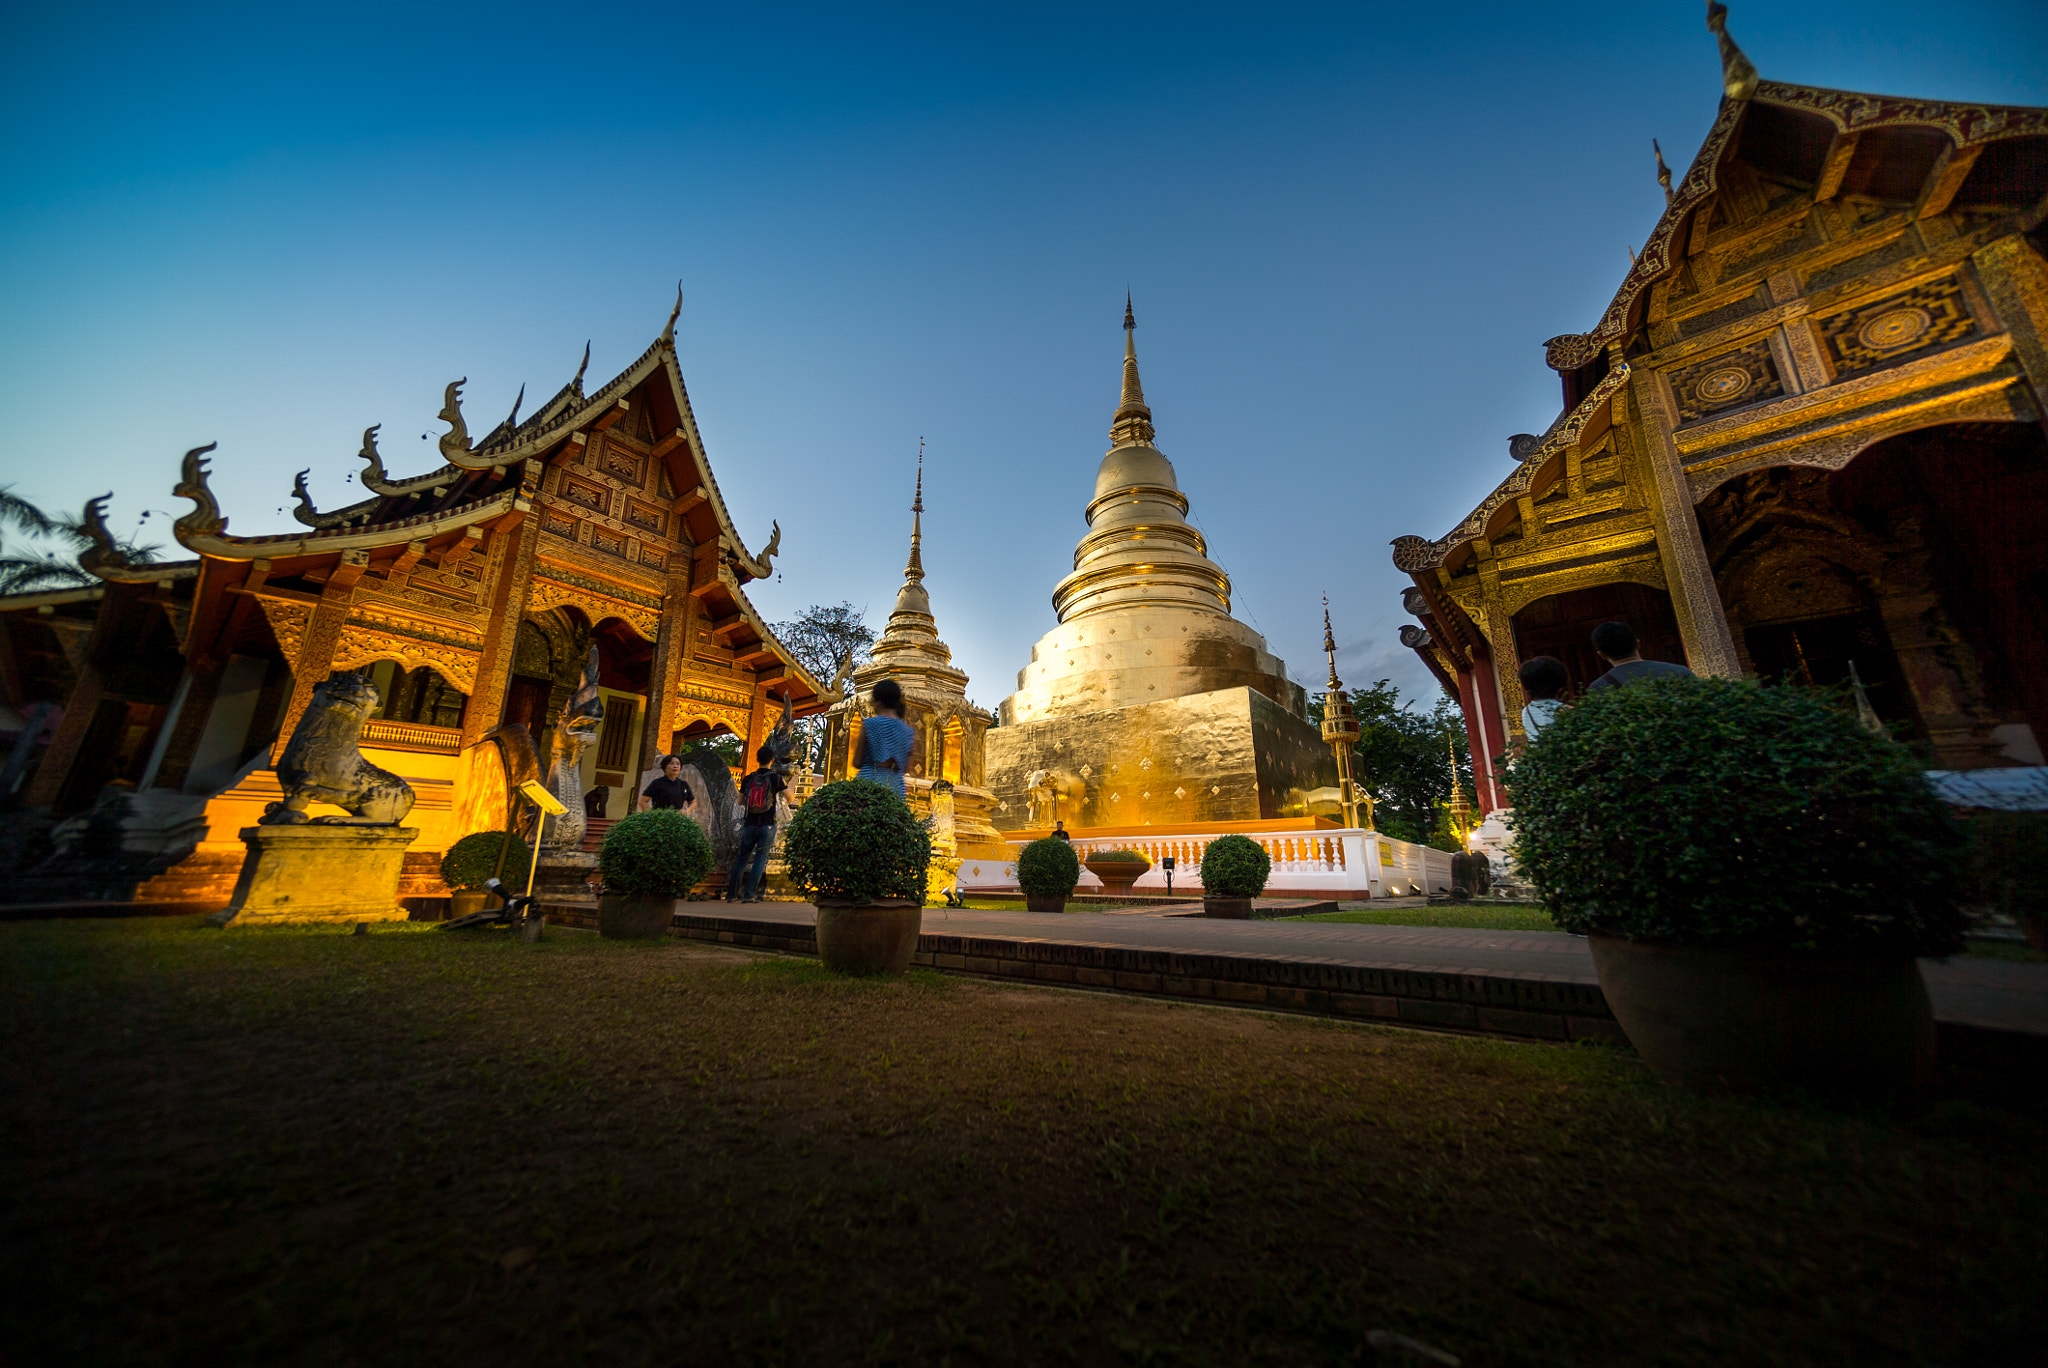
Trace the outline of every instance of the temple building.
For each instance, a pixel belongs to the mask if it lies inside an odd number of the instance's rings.
[[[1062,820],[1072,829],[1310,820],[1309,794],[1335,786],[1335,761],[1305,714],[1305,696],[1257,632],[1230,616],[1230,581],[1186,518],[1189,505],[1167,457],[1155,446],[1151,411],[1144,400],[1134,346],[1134,319],[1127,302],[1122,401],[1111,422],[1111,448],[1100,463],[1072,571],[1052,591],[1059,625],[1040,639],[988,738],[988,783],[996,798],[995,827],[1005,831],[1043,830]]]
[[[509,785],[548,768],[552,732],[595,644],[604,703],[602,733],[584,757],[584,787],[621,816],[656,757],[714,733],[735,735],[752,752],[789,702],[798,716],[819,713],[835,699],[774,636],[741,587],[770,574],[780,528],[758,556],[745,547],[720,494],[677,364],[674,312],[654,343],[616,379],[586,394],[582,371],[527,419],[513,413],[472,443],[457,381],[446,388],[438,469],[402,479],[386,473],[372,427],[363,437],[363,500],[325,513],[312,507],[300,474],[296,534],[231,536],[208,483],[206,447],[187,454],[175,493],[193,505],[174,530],[191,560],[129,565],[104,533],[96,500],[86,515],[100,539],[80,560],[105,586],[0,600],[7,701],[48,739],[26,784],[27,806],[61,815],[92,807],[112,783],[133,828],[149,824],[163,840],[160,877],[106,896],[202,900],[231,885],[245,851],[236,834],[281,795],[270,765],[321,682],[337,671],[365,670],[378,686],[379,712],[361,727],[362,754],[411,782],[419,800],[406,825],[418,827],[403,893],[438,893],[437,854],[460,836],[506,823]],[[39,740],[24,730],[16,762]]]
[[[1563,660],[1576,692],[1603,670],[1587,639],[1593,626],[1617,618],[1634,626],[1646,657],[1687,663],[1696,673],[1861,687],[1871,708],[1939,769],[2040,763],[2048,717],[2048,269],[2048,110],[1866,95],[1763,80],[1726,31],[1724,9],[1709,10],[1724,69],[1720,111],[1693,164],[1675,182],[1657,157],[1668,206],[1594,330],[1550,339],[1546,359],[1562,380],[1563,407],[1546,432],[1509,439],[1513,470],[1446,536],[1398,538],[1393,561],[1413,578],[1403,638],[1463,705],[1483,813],[1504,805],[1494,772],[1520,739],[1518,663],[1539,654]]]
[[[998,832],[989,822],[995,799],[985,786],[985,743],[992,715],[972,703],[964,692],[970,677],[952,663],[950,648],[939,638],[927,590],[921,549],[922,459],[920,455],[909,550],[903,582],[883,631],[872,648],[871,658],[852,671],[853,689],[827,711],[822,770],[827,782],[851,778],[862,719],[872,714],[869,692],[883,678],[893,679],[904,692],[906,720],[923,741],[923,763],[906,776],[906,797],[919,816],[944,815],[950,802],[951,838],[940,832],[942,847],[949,838],[957,849],[997,859],[1009,858]]]

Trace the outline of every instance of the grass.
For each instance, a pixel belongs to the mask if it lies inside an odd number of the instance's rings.
[[[365,937],[287,930],[211,931],[185,919],[0,924],[0,1120],[10,1145],[0,1184],[0,1339],[9,1363],[190,1364],[1258,1364],[1371,1363],[1366,1334],[1386,1328],[1458,1354],[1467,1365],[2002,1364],[2029,1361],[2047,1330],[2045,1117],[1951,1098],[1910,1114],[1678,1094],[1619,1051],[1439,1037],[914,973],[898,983],[834,980],[815,965],[679,941],[627,945],[559,931],[537,944],[394,924]]]
[[[1471,903],[1381,909],[1361,909],[1283,918],[1274,920],[1425,927],[1444,927],[1526,932],[1531,931],[1557,932],[1559,927],[1537,904]]]

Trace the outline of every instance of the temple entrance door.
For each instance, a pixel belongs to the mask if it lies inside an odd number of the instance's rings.
[[[639,765],[654,646],[620,619],[606,618],[590,631],[599,655],[599,680],[605,711],[597,742],[584,756],[584,788],[592,803],[591,814],[618,818],[637,806],[633,799],[643,785]]]
[[[1608,668],[1590,645],[1592,629],[1611,620],[1625,622],[1636,632],[1643,658],[1683,664],[1685,656],[1669,596],[1661,590],[1629,582],[1619,582],[1549,596],[1530,603],[1512,617],[1517,663],[1548,654],[1564,663],[1570,679],[1566,697],[1575,699]]]

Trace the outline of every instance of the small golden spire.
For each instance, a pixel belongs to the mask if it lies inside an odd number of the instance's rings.
[[[1328,692],[1333,696],[1341,692],[1341,686],[1335,666],[1334,655],[1336,649],[1331,622],[1327,593],[1322,595],[1324,623],[1324,649],[1328,658],[1329,668]]]
[[[1716,35],[1723,68],[1724,93],[1730,99],[1740,102],[1748,101],[1755,94],[1760,78],[1757,71],[1726,31],[1727,8],[1717,0],[1708,0],[1707,27]]]
[[[1124,326],[1126,333],[1126,353],[1124,361],[1121,404],[1113,418],[1111,433],[1112,446],[1135,444],[1151,445],[1155,437],[1150,410],[1144,400],[1134,348],[1134,313],[1128,291]]]
[[[906,581],[922,581],[924,574],[921,561],[922,466],[924,457],[925,438],[921,437],[913,508],[913,529],[909,556],[905,572]]]
[[[1662,188],[1668,208],[1673,202],[1675,198],[1672,181],[1672,173],[1662,157],[1661,150],[1657,140],[1653,137],[1653,151],[1655,155],[1656,173],[1658,182]]]

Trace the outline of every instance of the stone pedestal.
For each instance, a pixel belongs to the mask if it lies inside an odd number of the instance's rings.
[[[598,899],[590,883],[598,868],[599,856],[579,851],[551,851],[544,849],[540,857],[535,875],[534,892],[536,906],[595,917],[598,907]]]
[[[389,826],[308,824],[253,826],[239,832],[248,849],[230,906],[215,918],[222,925],[403,920],[409,913],[395,901],[406,848],[418,837],[418,829]]]

